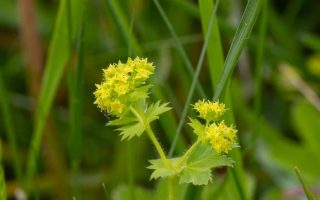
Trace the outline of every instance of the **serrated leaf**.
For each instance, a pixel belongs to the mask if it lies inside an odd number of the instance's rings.
[[[121,118],[110,121],[106,124],[109,126],[120,126],[129,124],[134,123],[138,121],[136,117],[135,117],[129,116],[131,117],[121,117]]]
[[[190,125],[193,129],[195,134],[199,136],[203,135],[205,128],[205,126],[200,122],[196,119],[190,118],[189,117],[190,123],[187,124]]]
[[[154,170],[151,175],[150,179],[164,178],[175,175],[180,176],[179,183],[191,183],[195,185],[204,185],[208,184],[211,179],[211,169],[224,166],[233,166],[234,161],[230,157],[216,153],[210,146],[203,144],[198,144],[185,162],[181,161],[181,157],[168,159],[169,166],[165,166],[161,159],[153,160],[150,161],[151,165],[147,168]]]
[[[150,160],[148,161],[152,164],[146,168],[154,170],[152,174],[151,175],[150,179],[164,178],[170,176],[174,175],[180,172],[177,170],[177,166],[180,160],[180,157],[177,158],[167,159],[169,166],[167,167],[165,167],[163,161],[160,159]]]
[[[180,178],[179,183],[191,183],[194,185],[207,185],[211,179],[211,169],[203,168],[190,168],[188,167],[182,172]]]
[[[134,124],[133,124],[121,127],[122,128],[116,129],[120,131],[120,135],[122,136],[121,140],[128,139],[130,139],[135,136],[141,136],[141,135],[145,130],[145,129],[144,125],[139,122]]]
[[[145,112],[146,120],[149,123],[155,120],[159,119],[159,115],[160,115],[170,110],[172,108],[168,106],[168,103],[165,103],[160,105],[160,101],[159,101],[155,103],[150,105],[147,109],[146,114]]]
[[[191,183],[195,185],[204,185],[208,184],[211,179],[211,169],[223,166],[233,166],[234,161],[229,157],[216,153],[209,145],[199,144],[190,155],[185,164],[185,166],[180,175],[180,183]]]
[[[148,93],[149,89],[153,86],[150,84],[143,86],[135,89],[130,95],[129,98],[130,98],[130,102],[138,101],[139,100],[148,98],[149,92]]]

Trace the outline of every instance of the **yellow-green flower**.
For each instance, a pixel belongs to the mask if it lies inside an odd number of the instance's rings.
[[[195,102],[194,108],[199,114],[200,117],[208,122],[215,121],[217,120],[224,114],[225,110],[225,104],[217,102],[212,102],[203,100],[199,100],[196,104]]]
[[[224,122],[224,121],[219,122],[221,123],[213,123],[207,127],[206,126],[205,133],[205,137],[210,144],[211,144],[214,150],[218,153],[227,153],[235,146],[236,142],[236,136],[237,130],[232,127],[227,126]]]
[[[153,64],[148,62],[146,58],[141,59],[137,57],[134,59],[128,58],[127,62],[125,63],[118,62],[118,64],[111,64],[105,69],[103,69],[103,80],[100,84],[96,84],[96,91],[94,92],[95,100],[94,104],[97,104],[97,107],[101,109],[101,111],[105,111],[116,116],[120,116],[130,105],[134,101],[136,101],[142,98],[145,98],[149,95],[140,93],[135,96],[134,100],[129,96],[140,89],[139,88],[145,85],[147,80],[154,72],[154,68]],[[143,90],[141,91],[147,94],[147,91]],[[139,99],[139,94],[141,96]]]

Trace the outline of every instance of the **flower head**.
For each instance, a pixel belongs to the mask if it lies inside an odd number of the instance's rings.
[[[194,106],[194,109],[199,113],[199,117],[207,121],[205,124],[195,119],[191,119],[190,125],[194,130],[194,132],[198,137],[201,142],[205,144],[210,144],[215,151],[220,154],[227,154],[230,150],[236,146],[236,141],[237,137],[236,136],[237,130],[232,126],[227,126],[223,120],[220,120],[225,111],[225,104],[217,102],[212,102],[203,100],[199,100]]]
[[[213,123],[207,127],[205,129],[205,137],[207,140],[212,146],[214,150],[218,153],[227,153],[235,146],[236,142],[236,136],[237,130],[232,127],[227,126],[224,122],[224,121],[219,122],[221,123]]]
[[[150,76],[154,73],[154,68],[153,64],[148,62],[146,58],[141,59],[137,57],[134,59],[128,58],[127,63],[121,63],[120,60],[118,64],[110,64],[108,68],[103,69],[103,80],[100,84],[96,84],[96,89],[94,95],[96,99],[94,103],[103,111],[107,111],[107,112],[116,116],[120,116],[128,107],[133,101],[129,96],[141,87],[145,85]],[[149,95],[141,95],[141,98],[145,98]],[[133,99],[135,101],[139,100],[139,96]]]
[[[200,117],[208,122],[215,121],[217,120],[224,114],[225,110],[225,104],[217,102],[212,102],[203,100],[199,100],[196,104],[195,102],[194,108],[199,114]]]

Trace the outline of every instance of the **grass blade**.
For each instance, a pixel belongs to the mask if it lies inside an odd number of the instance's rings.
[[[27,163],[26,182],[25,186],[29,187],[34,175],[36,168],[36,162],[39,151],[42,135],[45,125],[46,120],[53,102],[53,100],[64,71],[64,66],[65,66],[70,55],[71,45],[69,42],[67,4],[67,0],[62,0],[60,4],[55,27],[49,49],[49,53],[47,61],[42,85],[39,98],[39,103],[38,108],[36,114],[34,130],[31,142],[31,146],[29,152]],[[71,28],[71,38],[74,39],[76,35],[79,26],[80,20],[80,16],[82,12],[83,4],[83,0],[70,0],[72,30]]]
[[[214,97],[214,100],[219,100],[225,87],[226,87],[228,81],[233,71],[246,42],[250,35],[253,27],[258,16],[260,9],[262,0],[249,0],[246,7],[240,23],[236,32],[230,48],[225,61],[222,75],[216,89]]]
[[[76,197],[79,197],[79,182],[77,178],[80,161],[81,157],[82,135],[82,117],[83,109],[82,111],[83,103],[83,70],[84,56],[85,58],[84,51],[84,43],[85,17],[86,13],[85,10],[81,18],[81,23],[77,40],[77,66],[73,69],[69,69],[69,95],[70,115],[69,113],[70,121],[70,126],[69,151],[71,170],[71,177],[73,184],[72,183],[73,188],[73,192]]]
[[[8,99],[8,94],[5,86],[4,79],[3,74],[2,76],[2,72],[0,69],[0,108],[1,108],[4,121],[4,124],[7,136],[9,141],[12,154],[14,173],[19,183],[20,182],[21,184],[21,177],[22,173],[21,164],[20,158],[18,154],[18,150],[16,142],[16,137],[14,127],[14,122],[12,116],[12,112],[10,109],[10,107]]]
[[[294,170],[296,174],[297,175],[300,182],[303,187],[305,194],[308,199],[309,200],[315,200],[315,197],[314,196],[305,183],[301,175],[300,171],[298,167],[294,167]]]
[[[0,139],[0,198],[1,200],[5,200],[7,199],[6,196],[6,188],[4,170],[2,163],[2,142]]]
[[[185,120],[194,92],[197,81],[201,70],[205,55],[209,41],[211,35],[212,27],[213,29],[213,24],[216,14],[219,3],[219,0],[218,0],[212,12],[212,14],[210,18],[210,21],[207,33],[206,34],[205,40],[201,51],[199,60],[196,69],[192,82],[187,98],[182,113],[175,135],[173,142],[172,142],[170,150],[168,156],[170,157],[172,156],[175,149],[176,145],[177,142]]]
[[[188,72],[191,77],[193,76],[194,72],[190,59],[188,57],[186,52],[173,27],[165,13],[163,9],[158,0],[153,0],[153,1],[157,8],[166,25],[169,30],[169,31],[175,42],[178,52],[180,55],[185,64],[186,68]],[[205,97],[205,93],[199,81],[197,80],[196,84],[197,90],[198,91],[200,96],[203,98]]]
[[[130,25],[123,12],[119,4],[120,1],[109,0],[105,0],[109,8],[110,13],[111,12],[115,19],[117,24],[121,31],[120,31],[122,34],[127,43],[130,47],[130,50],[132,47],[133,55],[134,56],[138,56],[142,55],[142,51],[136,39],[133,35],[131,30]]]
[[[207,52],[207,56],[209,63],[209,67],[212,86],[212,88],[216,88],[215,87],[218,83],[219,79],[219,75],[222,74],[224,59],[223,52],[220,35],[218,24],[218,21],[216,20],[213,25],[213,30],[211,33],[210,39]],[[199,0],[199,8],[201,17],[201,21],[204,33],[208,32],[208,26],[210,18],[210,14],[212,9],[214,6],[214,2],[209,0]]]

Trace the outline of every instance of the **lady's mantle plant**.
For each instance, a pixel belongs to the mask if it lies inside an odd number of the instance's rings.
[[[191,183],[195,185],[206,185],[211,179],[211,169],[224,166],[232,166],[234,161],[227,155],[230,150],[237,146],[236,141],[236,136],[237,130],[232,126],[227,126],[221,118],[226,110],[223,103],[200,100],[193,106],[199,115],[200,120],[191,118],[189,125],[193,128],[194,132],[198,137],[196,141],[182,156],[168,159],[153,132],[150,125],[152,121],[159,119],[159,115],[170,110],[167,103],[161,104],[160,101],[150,104],[146,101],[149,96],[149,90],[152,86],[147,82],[150,76],[154,73],[155,67],[145,59],[141,59],[138,57],[134,59],[129,58],[126,63],[110,64],[108,68],[103,69],[103,80],[100,84],[96,84],[97,89],[94,93],[96,99],[95,103],[101,111],[106,112],[116,117],[116,119],[109,121],[107,125],[113,126],[117,126],[123,139],[130,139],[135,136],[141,136],[145,131],[154,145],[161,159],[151,160],[151,164],[148,168],[154,170],[151,175],[151,179],[166,178],[170,180],[175,177],[179,178],[179,183]],[[172,186],[169,184],[169,198],[174,199]]]

